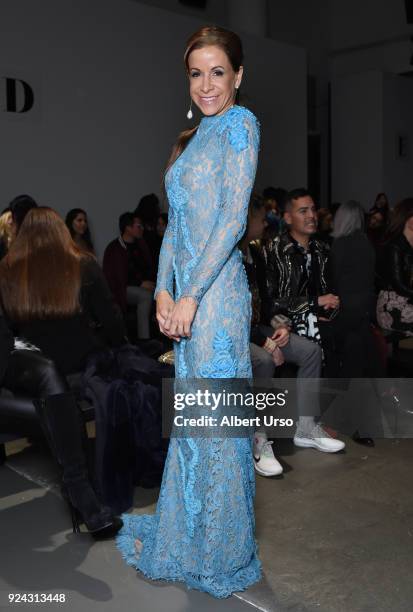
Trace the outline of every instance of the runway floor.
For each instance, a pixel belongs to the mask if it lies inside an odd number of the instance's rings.
[[[95,543],[87,534],[75,535],[71,533],[69,516],[56,488],[56,467],[47,452],[30,446],[9,456],[7,464],[0,468],[0,540],[1,544],[0,609],[15,609],[16,605],[8,604],[7,593],[42,592],[64,593],[70,611],[98,610],[170,612],[199,611],[247,612],[254,609],[275,612],[285,611],[352,612],[410,612],[413,608],[413,490],[412,483],[413,439],[377,440],[375,449],[367,449],[349,441],[345,451],[336,455],[323,454],[315,450],[294,448],[290,440],[279,441],[276,448],[285,469],[283,477],[271,479],[257,477],[256,517],[258,538],[265,575],[262,582],[245,592],[225,600],[216,600],[203,593],[188,590],[182,585],[148,581],[124,564],[112,541]],[[158,490],[136,489],[135,512],[151,512],[155,506]],[[61,603],[25,604],[23,609],[65,610]]]

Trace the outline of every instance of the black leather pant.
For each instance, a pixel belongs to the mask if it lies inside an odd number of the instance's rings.
[[[61,375],[53,361],[45,356],[39,351],[23,350],[14,350],[10,356],[3,383],[4,387],[9,389],[15,393],[21,393],[35,399],[68,392],[69,388],[65,377]]]
[[[10,354],[2,386],[14,393],[15,397],[10,399],[2,398],[0,409],[0,427],[2,431],[11,432],[18,432],[24,435],[39,435],[41,428],[39,420],[36,416],[35,406],[31,400],[36,400],[67,393],[71,391],[65,378],[58,370],[54,362],[38,351],[22,350],[15,350]]]

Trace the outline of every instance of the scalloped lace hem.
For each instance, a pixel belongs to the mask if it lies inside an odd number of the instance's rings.
[[[135,546],[135,540],[140,539],[150,545],[152,526],[156,515],[131,515],[126,514],[122,516],[125,525],[116,537],[116,544],[127,564],[133,567],[152,580],[176,581],[185,583],[188,588],[203,591],[217,598],[225,598],[230,596],[235,592],[244,591],[262,578],[262,571],[261,564],[255,551],[248,566],[240,568],[232,573],[215,574],[210,576],[181,571],[178,563],[164,563],[164,567],[154,567],[154,563],[149,563],[141,559],[141,555],[137,556]]]

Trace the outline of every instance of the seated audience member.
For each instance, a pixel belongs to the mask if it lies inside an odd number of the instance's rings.
[[[153,256],[154,254],[155,270],[159,269],[158,268],[159,258],[161,246],[168,222],[168,213],[161,213],[158,218],[156,226],[156,239],[154,243],[155,244],[154,251]]]
[[[382,287],[377,302],[377,323],[384,329],[397,332],[407,336],[413,336],[413,198],[407,198],[396,205],[385,242],[384,249],[384,255],[381,259],[378,272],[380,277]]]
[[[28,211],[7,254],[0,264],[0,294],[5,317],[1,319],[0,329],[6,329],[5,319],[32,350],[12,350],[9,337],[7,361],[0,369],[4,372],[4,385],[14,391],[26,393],[36,398],[35,407],[52,450],[63,471],[64,494],[72,510],[75,529],[77,525],[76,512],[80,514],[89,531],[96,537],[114,536],[123,523],[101,504],[89,482],[82,440],[83,434],[76,401],[63,375],[82,369],[91,353],[106,346],[105,340],[113,345],[124,343],[124,331],[121,317],[117,315],[101,271],[94,258],[80,251],[73,242],[63,220],[50,208],[36,207]],[[99,322],[103,329],[103,338],[98,338],[90,326],[91,319]],[[23,220],[20,214],[18,224]]]
[[[267,226],[263,238],[265,240],[270,239],[282,231],[283,227],[282,215],[285,198],[287,192],[281,188],[268,187],[263,190],[262,195],[266,211]]]
[[[370,241],[374,248],[378,251],[382,245],[387,228],[386,227],[385,217],[383,213],[380,209],[373,208],[369,212],[367,216],[367,235]]]
[[[13,229],[15,235],[18,231],[27,213],[32,209],[38,207],[36,202],[30,195],[24,194],[16,197],[11,201],[8,208],[9,208],[12,214]]]
[[[274,315],[282,314],[291,319],[294,332],[321,344],[320,324],[319,317],[325,318],[328,313],[338,308],[339,298],[327,291],[327,266],[329,247],[315,238],[317,227],[317,215],[314,201],[306,189],[296,189],[288,194],[285,207],[284,218],[288,230],[276,237],[266,245],[263,251],[266,263],[266,284],[265,317],[268,324]]]
[[[0,245],[0,260],[5,256],[11,243],[11,241],[17,233],[27,213],[32,209],[37,207],[37,204],[31,196],[24,194],[16,197],[11,201],[7,209],[7,215],[10,214],[11,216],[7,216],[7,224],[5,230],[7,237],[3,243],[3,246]]]
[[[160,215],[160,209],[159,198],[153,193],[142,197],[135,211],[136,216],[140,218],[144,226],[143,237],[152,251],[156,247],[157,240],[156,226]]]
[[[334,340],[335,350],[337,357],[337,369],[333,376],[348,378],[354,378],[366,376],[378,376],[383,373],[379,371],[376,357],[377,353],[371,328],[371,323],[374,319],[376,301],[374,288],[375,268],[375,255],[374,250],[364,232],[364,210],[358,202],[350,201],[338,209],[334,220],[333,241],[330,252],[329,264],[330,286],[339,298],[340,304],[337,316],[329,323],[328,327]]]
[[[74,208],[67,213],[65,222],[76,245],[81,249],[87,252],[94,254],[94,248],[90,232],[87,215],[85,211],[79,208]]]
[[[13,223],[11,210],[7,209],[0,215],[0,260],[5,256],[7,252],[12,239],[13,233]]]
[[[323,343],[323,349],[331,351],[328,334],[324,336],[320,332],[321,325],[328,325],[328,321],[321,321],[339,306],[339,298],[327,291],[327,277],[328,245],[315,239],[314,235],[317,229],[317,216],[314,201],[306,189],[300,188],[289,193],[286,200],[284,218],[288,229],[268,243],[263,250],[266,267],[266,276],[264,306],[263,312],[265,322],[269,324],[274,315],[285,315],[291,320],[294,333],[319,344]],[[313,446],[317,448],[330,445],[333,441],[327,432],[318,423],[314,428],[314,422],[299,419],[294,442],[297,446]],[[344,442],[341,447],[337,451],[344,447]]]
[[[374,205],[371,207],[370,212],[379,210],[383,216],[385,225],[387,226],[390,220],[390,215],[391,211],[389,201],[385,193],[382,192],[376,195]]]
[[[28,212],[7,255],[0,264],[0,289],[5,313],[20,335],[36,346],[46,355],[54,361],[63,375],[83,369],[89,354],[107,346],[119,346],[125,342],[125,332],[121,315],[111,296],[102,272],[94,257],[80,250],[74,243],[64,222],[54,210],[44,207],[38,207]],[[101,325],[101,333],[97,335],[95,329],[97,323]]]
[[[272,378],[278,365],[282,364],[284,360],[298,365],[298,412],[310,414],[314,416],[300,416],[294,441],[297,446],[313,447],[326,452],[336,452],[345,447],[343,442],[332,439],[314,419],[319,413],[319,406],[310,405],[310,398],[306,396],[304,386],[300,385],[300,379],[319,379],[321,375],[321,349],[317,344],[290,332],[289,328],[282,324],[275,330],[271,327],[262,323],[262,296],[265,292],[265,263],[257,241],[261,239],[266,226],[265,209],[262,199],[258,196],[253,196],[250,202],[246,234],[240,245],[242,252],[252,298],[252,317],[250,341],[251,360],[254,378]],[[264,429],[260,429],[254,436],[254,454],[256,471],[263,476],[272,476],[282,473],[282,467],[275,458]]]
[[[153,294],[155,286],[155,272],[153,259],[149,248],[143,237],[143,224],[140,218],[133,213],[125,213],[120,216],[119,221],[120,236],[112,241],[105,249],[103,261],[103,270],[113,295],[123,312],[126,312],[128,304],[137,306],[137,331],[138,339],[143,340],[150,339],[150,318],[153,300]]]
[[[333,241],[330,252],[329,265],[330,285],[341,301],[337,316],[323,329],[330,334],[331,342],[334,348],[334,356],[330,365],[329,376],[349,379],[367,377],[374,378],[384,376],[384,368],[381,363],[378,349],[373,335],[372,322],[375,318],[376,297],[375,292],[375,254],[374,249],[364,232],[364,210],[358,202],[350,201],[338,209],[334,220]],[[356,409],[349,406],[348,415],[354,426],[353,440],[367,446],[374,446],[374,442],[370,435],[370,427],[374,426],[375,416],[371,425],[363,407]]]
[[[331,234],[333,226],[333,214],[328,208],[322,208],[317,211],[317,225],[318,229],[315,238],[320,241],[327,243],[327,244],[331,246],[332,238]]]

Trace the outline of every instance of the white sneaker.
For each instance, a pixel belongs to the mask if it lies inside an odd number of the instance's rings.
[[[272,447],[273,442],[268,440],[265,434],[262,435],[254,436],[254,446],[253,448],[254,464],[256,472],[261,475],[266,477],[279,475],[284,471],[281,465],[277,460],[274,455]]]
[[[331,437],[323,428],[320,424],[316,424],[310,434],[301,433],[298,429],[296,432],[293,441],[295,446],[307,448],[315,448],[323,452],[334,453],[342,450],[345,446],[344,442]]]

